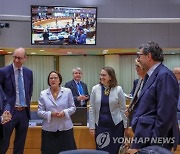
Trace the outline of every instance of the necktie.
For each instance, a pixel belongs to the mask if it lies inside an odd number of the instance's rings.
[[[80,95],[84,95],[84,92],[82,86],[80,82],[77,83],[78,90],[80,94]]]
[[[142,89],[143,89],[149,77],[149,76],[150,75],[146,74],[143,80],[143,84]]]
[[[21,106],[25,106],[25,98],[23,88],[23,83],[21,74],[21,70],[19,68],[18,70],[18,81],[19,95],[19,102]]]

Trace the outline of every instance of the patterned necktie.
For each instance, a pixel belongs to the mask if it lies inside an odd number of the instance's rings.
[[[18,70],[18,81],[19,95],[19,102],[21,106],[25,106],[25,98],[23,88],[23,83],[21,74],[21,70],[19,68]]]
[[[82,86],[80,82],[77,83],[78,90],[80,94],[80,95],[84,95],[84,92]]]

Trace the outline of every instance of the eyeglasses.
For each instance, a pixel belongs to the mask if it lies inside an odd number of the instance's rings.
[[[52,80],[56,80],[60,78],[56,77],[51,77],[48,79]]]
[[[23,58],[22,57],[14,56],[12,57],[15,59],[22,60]]]
[[[137,52],[137,58],[139,58],[143,55],[145,54]]]
[[[101,76],[106,76],[106,74],[98,74]]]

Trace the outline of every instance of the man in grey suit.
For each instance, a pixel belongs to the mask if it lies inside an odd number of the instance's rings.
[[[138,149],[152,145],[158,145],[170,150],[171,150],[173,146],[175,150],[178,142],[179,131],[177,121],[177,106],[179,94],[179,89],[176,77],[174,75],[169,69],[162,64],[164,59],[163,55],[163,51],[156,42],[148,42],[147,44],[143,44],[139,49],[138,56],[138,60],[142,67],[147,73],[144,79],[143,87],[139,96],[135,104],[133,109],[131,125],[134,133],[134,138],[137,141],[132,142],[131,147],[129,150],[129,153],[132,154],[138,151]],[[138,142],[140,138],[142,141]]]
[[[87,102],[89,99],[89,95],[88,91],[87,86],[84,82],[81,81],[82,73],[82,72],[81,68],[77,67],[73,69],[73,80],[70,81],[65,84],[65,87],[71,89],[73,96],[76,107],[85,107],[87,106]]]

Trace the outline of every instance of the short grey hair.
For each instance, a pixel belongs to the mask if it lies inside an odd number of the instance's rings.
[[[76,70],[77,71],[82,73],[82,69],[79,67],[75,67],[77,68],[73,68],[72,72],[73,74]]]

